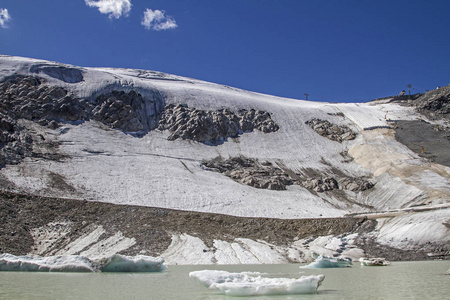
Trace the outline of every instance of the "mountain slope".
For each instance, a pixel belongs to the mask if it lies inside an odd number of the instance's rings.
[[[442,252],[448,251],[450,210],[450,168],[424,159],[396,140],[394,120],[417,120],[421,117],[413,108],[390,102],[349,104],[319,103],[269,96],[197,80],[152,71],[102,68],[82,68],[51,62],[15,57],[0,56],[3,113],[13,119],[8,121],[10,141],[5,139],[3,149],[4,165],[0,172],[0,179],[5,189],[26,194],[183,210],[207,213],[217,213],[241,217],[256,217],[290,219],[343,217],[350,214],[377,219],[377,228],[368,236],[381,244],[407,250],[418,249],[428,245],[430,252],[444,245]],[[313,126],[307,121],[318,120]]]

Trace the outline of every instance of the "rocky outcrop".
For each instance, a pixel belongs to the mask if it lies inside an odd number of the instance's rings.
[[[53,86],[49,86],[42,84],[40,79],[30,76],[15,76],[6,80],[0,84],[0,111],[17,118],[22,118],[34,121],[39,121],[42,125],[53,120],[57,122],[85,120],[89,118],[90,107],[86,100],[77,98],[70,94],[64,88]]]
[[[214,159],[203,163],[204,166],[211,170],[216,170],[238,182],[244,184],[257,188],[276,190],[286,190],[286,187],[294,184],[302,186],[308,189],[319,193],[336,190],[347,190],[355,192],[363,191],[372,188],[374,184],[362,178],[353,178],[342,175],[337,175],[325,177],[311,177],[304,174],[298,174],[284,170],[284,169],[274,165],[270,162],[259,162],[258,160],[244,157],[234,157],[225,160],[219,156]]]
[[[309,178],[298,183],[306,188],[320,193],[323,192],[335,190],[346,190],[356,192],[364,191],[373,188],[374,184],[361,178],[341,177],[337,179],[334,177],[325,177],[321,178]]]
[[[289,176],[282,170],[269,162],[260,162],[254,159],[240,157],[236,157],[225,160],[223,160],[220,156],[208,162],[204,162],[204,166],[211,169],[215,169],[227,176],[240,183],[248,185],[257,188],[276,190],[286,190],[286,186],[294,183]]]
[[[415,107],[418,112],[425,117],[430,120],[444,120],[447,125],[444,125],[448,131],[449,127],[450,99],[450,85],[448,85],[444,87],[439,87],[433,90],[428,91],[424,93],[415,94],[410,96],[406,95],[402,97],[395,97],[394,101],[399,103],[401,105],[411,106]]]
[[[113,91],[107,94],[100,95],[92,102],[78,98],[61,87],[44,85],[39,78],[31,76],[13,76],[0,83],[0,111],[17,118],[22,118],[38,122],[42,125],[49,125],[55,128],[55,122],[69,122],[82,121],[93,119],[111,127],[126,132],[132,132],[147,131],[152,129],[150,118],[157,119],[157,116],[148,116],[143,97],[135,91],[131,91],[127,93],[123,91]]]
[[[249,132],[256,129],[265,133],[278,131],[279,127],[271,118],[271,116],[268,112],[255,110],[240,110],[237,114],[227,109],[222,109],[214,111],[205,111],[193,108],[190,108],[185,105],[176,105],[170,104],[165,107],[160,119],[159,124],[159,130],[169,130],[171,133],[168,140],[174,140],[179,138],[192,140],[208,144],[220,144],[230,137],[234,138],[245,132]]]
[[[341,125],[340,126],[332,123],[326,120],[322,120],[314,118],[304,123],[313,129],[316,133],[329,139],[340,143],[347,140],[352,140],[356,138],[356,133],[353,132],[349,127]]]
[[[424,94],[415,101],[418,111],[426,115],[431,119],[436,119],[447,118],[450,113],[450,85],[436,90],[430,91]]]
[[[92,119],[96,120],[111,127],[112,128],[119,129],[126,132],[140,132],[147,131],[151,129],[149,125],[145,109],[145,104],[142,96],[134,91],[127,93],[123,91],[114,91],[109,94],[101,95],[96,98],[92,112]]]
[[[143,97],[135,91],[126,92],[122,91],[114,91],[99,96],[92,102],[78,98],[63,88],[56,86],[50,86],[43,83],[42,79],[32,76],[23,76],[17,75],[5,79],[0,85],[0,166],[7,164],[17,164],[25,157],[31,155],[33,140],[17,122],[18,119],[24,119],[36,122],[42,126],[46,126],[55,130],[61,122],[71,122],[75,124],[92,119],[114,128],[129,133],[143,134],[154,128],[154,124],[159,116],[155,115],[149,116]],[[77,77],[77,73],[70,70],[56,70],[45,68],[35,72],[58,72]]]
[[[373,183],[362,178],[357,178],[343,177],[338,180],[339,188],[339,189],[343,190],[347,190],[355,192],[364,191],[372,188],[374,185]]]

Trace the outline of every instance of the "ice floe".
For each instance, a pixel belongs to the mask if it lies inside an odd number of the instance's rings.
[[[163,259],[149,256],[137,255],[139,256],[128,256],[116,254],[108,258],[98,261],[92,260],[86,257],[75,255],[43,257],[36,255],[17,256],[5,253],[0,255],[0,271],[21,271],[44,272],[159,272],[166,269]]]
[[[240,273],[232,273],[224,271],[214,270],[203,270],[199,271],[190,272],[189,276],[197,279],[209,288],[216,288],[226,295],[235,296],[273,295],[308,294],[315,293],[325,277],[324,275],[318,275],[302,276],[299,278],[273,278],[263,277],[261,273],[250,273],[246,272]]]
[[[118,255],[116,254],[105,260],[105,264],[101,268],[101,272],[158,272],[166,269],[163,258],[156,258],[142,255],[132,256]]]
[[[350,258],[344,257],[328,257],[320,255],[315,258],[315,261],[307,265],[300,267],[303,268],[334,268],[351,267],[352,265],[352,261]]]
[[[86,257],[80,256],[57,256],[43,257],[35,255],[17,256],[10,254],[0,254],[0,271],[21,271],[44,272],[94,272],[95,269],[91,260]]]
[[[387,266],[391,264],[389,261],[384,258],[360,258],[359,260],[362,266]]]

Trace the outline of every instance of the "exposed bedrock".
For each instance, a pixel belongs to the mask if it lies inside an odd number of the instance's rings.
[[[305,174],[297,174],[292,171],[288,172],[270,162],[261,162],[255,159],[240,157],[234,157],[225,160],[219,156],[214,159],[203,163],[204,166],[212,170],[216,170],[238,182],[244,184],[257,188],[276,190],[286,190],[286,187],[294,184],[302,186],[308,189],[319,193],[336,190],[363,191],[372,188],[374,184],[362,178],[353,178],[348,176],[335,174],[332,176],[325,177],[309,176]]]
[[[356,138],[356,133],[353,132],[349,127],[341,125],[337,125],[325,120],[315,118],[305,122],[309,126],[318,134],[327,138],[331,140],[336,141],[340,143],[346,140],[352,140]]]
[[[245,132],[249,132],[256,129],[265,133],[276,132],[280,127],[271,119],[271,115],[268,112],[255,110],[240,110],[237,114],[227,109],[221,109],[214,111],[205,111],[193,108],[190,108],[185,105],[176,105],[170,104],[165,107],[160,119],[159,124],[159,130],[169,130],[171,133],[168,140],[174,140],[179,138],[192,140],[203,143],[220,144],[230,137],[234,138]]]
[[[450,112],[450,85],[445,87],[444,87],[424,93],[417,99],[413,101],[413,105],[415,105],[420,113],[425,114],[428,118],[433,119],[448,119]]]

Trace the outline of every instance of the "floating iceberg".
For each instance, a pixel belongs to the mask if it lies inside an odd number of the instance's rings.
[[[0,254],[0,271],[21,271],[44,272],[94,272],[93,262],[88,258],[81,256],[60,256],[42,257],[35,255],[17,256],[10,254]]]
[[[359,260],[363,266],[387,266],[391,264],[389,261],[384,258],[360,258]]]
[[[149,256],[140,255],[134,256],[128,256],[116,254],[105,260],[101,268],[101,272],[159,272],[164,270],[167,268],[164,264],[164,260],[161,258],[157,258]]]
[[[17,256],[10,254],[0,254],[0,271],[21,271],[44,272],[158,272],[166,269],[163,259],[154,257],[141,255],[135,256],[114,255],[106,259],[99,261],[93,261],[86,257],[74,255],[64,256],[55,256],[43,257],[35,255]]]
[[[211,270],[198,271],[190,272],[188,276],[196,278],[205,285],[210,288],[216,288],[226,295],[235,296],[273,295],[306,294],[310,294],[315,293],[326,276],[320,275],[303,276],[299,278],[268,278],[260,276],[260,273],[230,273],[225,271]]]
[[[315,261],[307,265],[300,267],[303,268],[332,268],[351,267],[352,265],[352,260],[349,258],[345,257],[339,258],[341,257],[328,257],[320,255],[320,256],[315,257]]]

